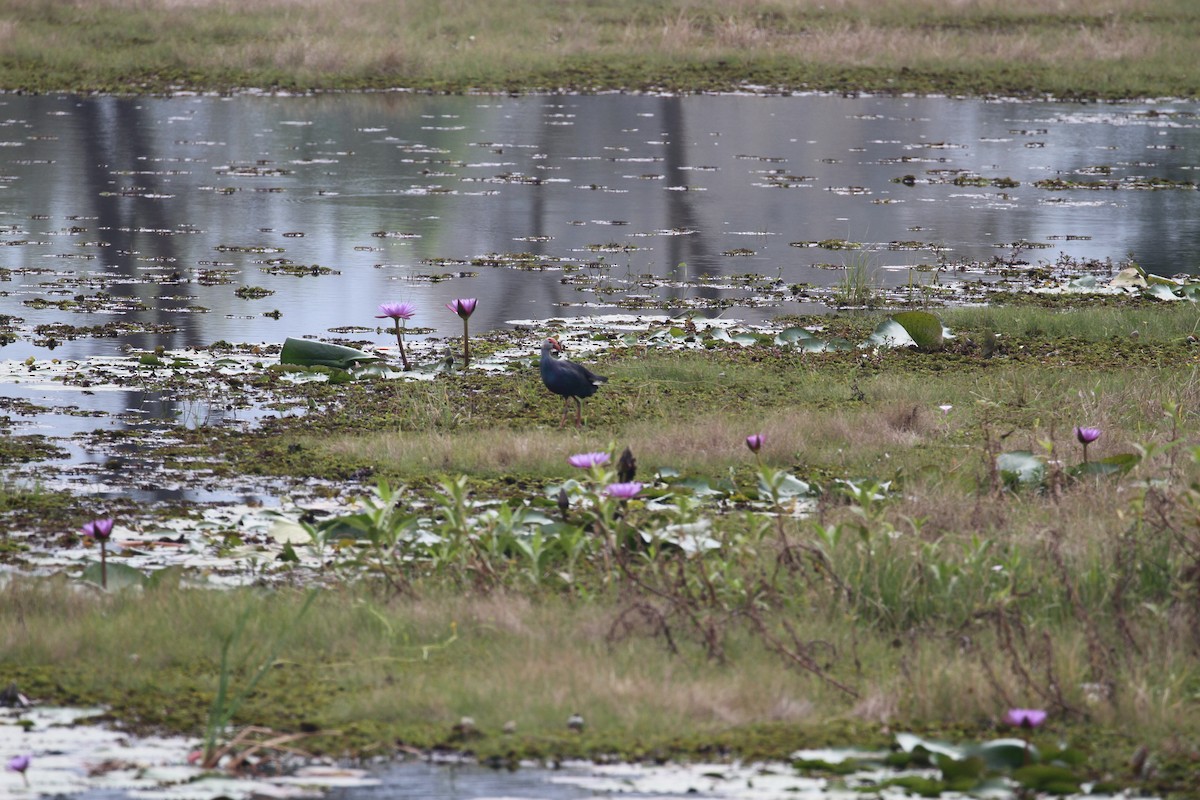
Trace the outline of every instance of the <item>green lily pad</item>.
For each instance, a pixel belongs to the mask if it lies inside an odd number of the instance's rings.
[[[788,345],[800,342],[819,341],[813,334],[804,328],[796,326],[792,326],[780,331],[775,338],[776,345]]]
[[[788,473],[783,475],[776,490],[780,499],[810,496],[813,488],[807,482],[803,481]],[[758,490],[760,497],[766,499],[771,497],[771,488],[759,477]]]
[[[984,759],[988,768],[994,770],[1013,770],[1041,760],[1037,748],[1022,739],[1012,738],[1006,738],[991,741],[983,744],[973,750],[973,754],[978,755]]]
[[[1154,299],[1169,301],[1182,299],[1175,294],[1171,287],[1163,284],[1154,284],[1146,288],[1143,292],[1143,296]]]
[[[903,327],[920,350],[929,351],[941,349],[944,343],[944,329],[939,319],[931,313],[922,311],[906,311],[894,315],[892,319]]]
[[[1033,485],[1041,484],[1045,475],[1045,465],[1043,461],[1028,451],[1015,451],[998,455],[995,463],[1005,481],[1010,484]]]
[[[1147,286],[1147,281],[1142,271],[1134,267],[1128,267],[1119,271],[1115,277],[1110,281],[1109,285],[1116,288],[1143,287]]]
[[[143,587],[146,582],[146,574],[123,563],[110,561],[107,565],[107,589],[111,592],[136,587]],[[102,566],[99,562],[92,562],[86,567],[81,575],[82,579],[100,586],[104,578]]]
[[[1136,454],[1126,453],[1078,464],[1069,470],[1069,474],[1076,477],[1091,475],[1091,476],[1122,475],[1127,473],[1135,467],[1141,460]]]
[[[346,370],[360,364],[378,361],[379,357],[354,348],[311,340],[288,337],[285,341],[280,356],[280,363],[304,366],[324,366]]]
[[[894,319],[890,318],[880,323],[871,334],[866,342],[867,346],[893,348],[916,346],[916,342],[908,331]]]

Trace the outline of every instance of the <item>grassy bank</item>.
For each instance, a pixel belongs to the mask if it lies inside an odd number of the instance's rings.
[[[595,365],[612,379],[589,404],[586,430],[558,430],[558,407],[530,367],[497,374],[448,375],[431,382],[376,381],[292,387],[313,400],[308,416],[267,422],[257,434],[198,430],[193,444],[172,444],[169,458],[227,474],[319,475],[368,484],[379,476],[408,487],[380,497],[353,545],[326,528],[312,528],[326,567],[315,575],[273,567],[276,589],[205,592],[175,588],[172,574],[144,591],[93,595],[57,581],[17,580],[0,590],[0,678],[45,701],[106,703],[122,725],[203,734],[222,673],[244,687],[262,664],[274,664],[233,720],[313,735],[304,745],[322,753],[389,754],[397,746],[467,748],[483,756],[602,754],[652,758],[720,752],[781,758],[805,745],[889,742],[892,731],[913,729],[960,741],[1001,736],[1005,708],[1047,708],[1051,721],[1033,736],[1044,748],[1067,741],[1086,755],[1077,775],[1194,798],[1190,774],[1200,743],[1197,711],[1200,560],[1196,313],[1191,303],[1138,304],[1126,308],[968,308],[942,313],[956,337],[939,352],[801,353],[768,344],[687,352],[617,347]],[[612,473],[570,468],[567,454],[622,449],[634,451],[646,493],[626,502],[604,495]],[[1017,451],[1037,453],[1045,470],[1029,480],[998,471],[996,457]],[[531,540],[494,503],[561,517]],[[828,331],[858,339],[878,318],[824,318]],[[674,528],[711,541],[692,551],[661,537]],[[545,491],[568,478],[578,479],[564,511]],[[1081,424],[1102,431],[1085,455],[1074,429]],[[430,518],[436,545],[418,541],[415,517]],[[566,730],[565,719],[577,710],[589,721],[581,736]],[[1138,747],[1147,747],[1154,769],[1128,767]],[[800,497],[811,506],[805,516],[775,515]],[[463,716],[474,717],[480,736],[453,729]],[[767,434],[758,454],[743,444],[753,431]],[[301,614],[309,584],[321,586],[313,606]]]
[[[348,0],[169,1],[87,0],[59,3],[10,0],[0,5],[0,86],[13,90],[154,92],[185,88],[225,90],[242,87],[317,89],[409,88],[432,91],[577,89],[728,90],[750,85],[793,90],[900,91],[1111,98],[1147,96],[1194,96],[1200,93],[1200,67],[1191,55],[1200,32],[1200,8],[1188,0],[1028,0],[946,3],[933,0],[752,0],[735,4],[706,0],[648,3],[620,0],[586,3],[521,0],[515,3]]]

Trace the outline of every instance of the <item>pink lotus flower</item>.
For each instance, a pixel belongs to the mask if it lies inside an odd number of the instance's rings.
[[[618,483],[611,484],[605,488],[605,493],[611,497],[622,499],[630,499],[637,496],[643,488],[643,483],[636,482]]]
[[[606,464],[609,460],[609,454],[601,452],[591,452],[572,455],[567,458],[569,464],[575,467],[585,469]]]
[[[1043,724],[1048,715],[1044,710],[1028,709],[1010,709],[1003,715],[1003,721],[1010,726],[1026,728],[1036,728]]]
[[[758,434],[754,434],[746,437],[746,445],[753,453],[757,454],[762,447],[765,441],[765,435],[760,433]]]

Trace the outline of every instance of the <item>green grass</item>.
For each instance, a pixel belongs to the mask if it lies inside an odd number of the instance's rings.
[[[62,3],[10,0],[0,7],[0,87],[41,91],[59,90],[160,91],[179,86],[195,88],[278,87],[287,89],[408,88],[442,90],[662,88],[687,91],[735,88],[746,83],[790,89],[897,91],[1113,97],[1172,95],[1192,96],[1200,92],[1200,68],[1190,56],[1200,28],[1200,9],[1186,0],[1129,0],[947,4],[898,0],[753,0],[733,5],[712,0],[652,3],[612,0],[582,4],[534,0],[509,3],[366,0],[259,0],[237,4],[222,0],[196,0],[182,13],[167,0],[78,0]]]

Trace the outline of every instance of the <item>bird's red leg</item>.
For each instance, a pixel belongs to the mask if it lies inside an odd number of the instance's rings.
[[[564,396],[564,406],[562,416],[560,420],[560,428],[564,427],[569,409],[569,404],[570,398]]]
[[[581,427],[583,425],[581,400],[578,398],[574,398],[576,403],[577,409],[577,418],[576,423],[577,427]]]

